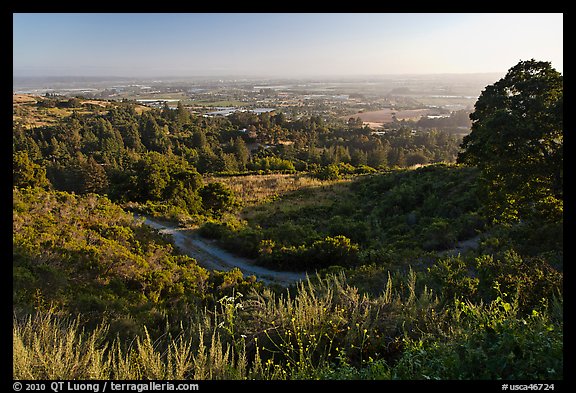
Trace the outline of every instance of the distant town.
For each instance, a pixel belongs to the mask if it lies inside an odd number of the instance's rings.
[[[391,121],[430,119],[448,117],[455,111],[471,111],[483,87],[501,77],[495,74],[447,74],[443,75],[407,75],[318,80],[299,80],[289,79],[262,80],[245,78],[211,79],[163,79],[145,80],[114,78],[35,78],[13,77],[13,93],[84,98],[117,101],[130,101],[156,108],[168,107],[174,109],[180,104],[193,114],[208,116],[227,116],[237,111],[248,111],[258,114],[266,112],[282,112],[290,121],[306,116],[337,117],[344,118],[360,118],[364,124],[376,130]]]

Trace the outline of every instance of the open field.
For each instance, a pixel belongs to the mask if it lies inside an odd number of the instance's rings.
[[[302,174],[265,174],[263,175],[234,176],[212,177],[214,176],[204,178],[206,183],[215,182],[222,182],[231,188],[244,206],[252,206],[270,201],[280,196],[305,188],[317,188],[330,185],[339,182],[347,182],[350,180],[324,181]]]
[[[44,97],[26,94],[13,94],[13,123],[19,123],[26,128],[30,128],[57,124],[61,119],[69,116],[76,111],[79,115],[92,113],[95,111],[86,106],[89,105],[99,107],[99,113],[105,114],[107,108],[118,105],[112,102],[101,100],[80,100],[81,106],[77,108],[48,107],[40,107],[35,104],[46,99]],[[135,108],[136,113],[140,114],[144,111],[152,109],[142,105],[136,105]]]
[[[14,104],[18,104],[29,103],[34,104],[38,101],[37,100],[34,96],[23,94],[14,94],[13,97],[13,102]]]

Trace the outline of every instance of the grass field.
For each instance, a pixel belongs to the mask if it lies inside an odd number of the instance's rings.
[[[114,102],[95,100],[81,100],[82,107],[78,108],[61,108],[57,107],[49,108],[38,107],[36,104],[44,99],[43,97],[23,94],[13,94],[13,122],[22,124],[26,128],[30,128],[57,124],[62,118],[70,116],[75,111],[81,115],[94,113],[94,110],[84,107],[89,104],[102,108],[99,113],[103,114],[107,113],[106,108],[116,105]],[[136,104],[135,111],[139,114],[152,108]],[[62,99],[67,101],[67,98]]]
[[[305,174],[266,174],[262,175],[210,177],[205,178],[205,183],[216,182],[221,182],[229,186],[240,200],[243,206],[253,206],[268,202],[286,194],[303,189],[319,189],[339,183],[347,183],[351,180],[324,181],[314,178]]]

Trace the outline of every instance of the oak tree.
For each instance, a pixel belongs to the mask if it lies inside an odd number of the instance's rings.
[[[494,220],[507,222],[537,217],[554,220],[562,215],[563,203],[563,77],[549,62],[532,60],[521,61],[507,72],[506,76],[484,90],[475,104],[475,110],[470,116],[472,123],[471,133],[464,138],[461,146],[463,150],[458,157],[458,162],[477,166],[481,168],[484,194],[489,212]]]

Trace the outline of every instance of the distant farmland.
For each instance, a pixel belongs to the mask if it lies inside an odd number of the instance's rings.
[[[419,120],[421,116],[436,114],[439,112],[434,109],[424,109],[402,110],[397,110],[389,108],[386,108],[379,111],[361,112],[351,115],[341,117],[346,119],[359,117],[364,122],[371,126],[379,126],[383,124],[392,122],[395,115],[398,120]]]

